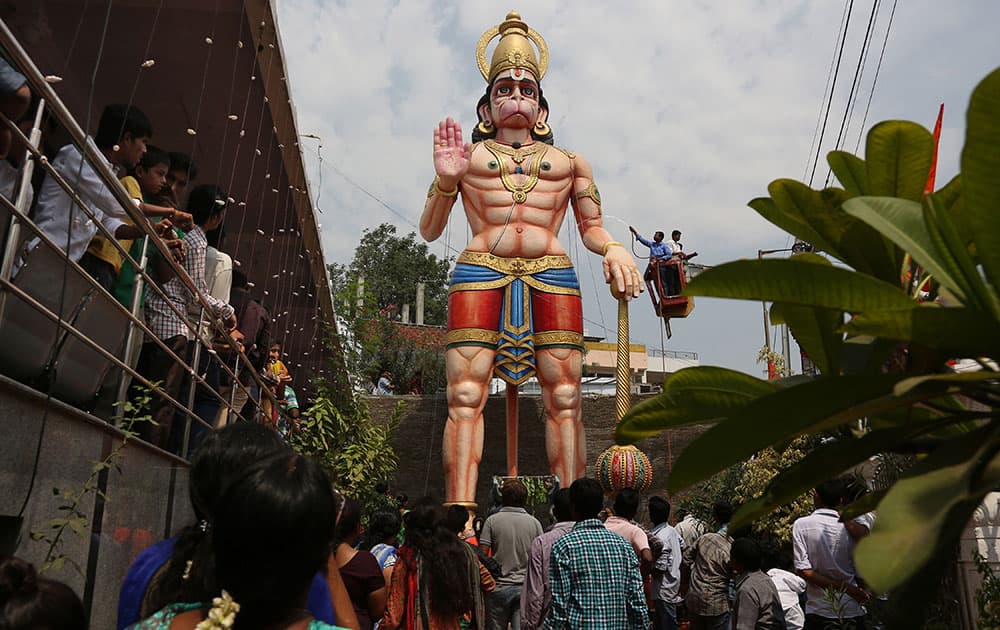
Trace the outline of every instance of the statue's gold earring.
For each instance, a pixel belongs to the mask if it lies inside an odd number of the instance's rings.
[[[484,120],[479,123],[477,127],[480,132],[487,135],[492,133],[493,125],[489,120]]]
[[[551,131],[550,127],[546,123],[542,121],[537,121],[534,127],[534,131],[536,135],[541,136],[545,136],[550,135]]]

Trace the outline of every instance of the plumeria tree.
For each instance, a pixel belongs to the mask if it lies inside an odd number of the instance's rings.
[[[827,159],[841,186],[815,190],[797,181],[779,178],[768,186],[769,196],[752,200],[749,205],[768,220],[820,251],[784,259],[734,261],[706,271],[688,285],[686,294],[772,302],[771,322],[786,322],[821,374],[769,382],[719,367],[688,368],[669,376],[659,396],[633,407],[616,431],[619,443],[629,443],[672,427],[704,423],[713,425],[679,456],[668,483],[676,493],[769,447],[786,444],[799,436],[834,431],[838,439],[824,443],[778,474],[756,498],[744,504],[734,519],[734,527],[760,519],[827,479],[881,453],[917,454],[916,463],[885,489],[866,496],[852,511],[877,508],[878,518],[872,533],[857,546],[855,560],[867,583],[878,592],[892,592],[886,620],[892,628],[920,628],[922,615],[943,575],[952,564],[959,535],[986,494],[1000,485],[1000,380],[996,360],[1000,355],[1000,71],[996,70],[975,89],[969,105],[960,174],[938,191],[925,192],[934,152],[933,135],[915,122],[891,121],[878,124],[868,133],[864,158],[835,150]],[[978,369],[957,372],[948,366],[963,358]]]

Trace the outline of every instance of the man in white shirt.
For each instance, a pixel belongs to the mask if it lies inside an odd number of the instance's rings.
[[[117,239],[139,238],[145,235],[141,228],[126,223],[128,216],[121,204],[76,146],[71,144],[61,147],[51,165],[78,194],[94,215],[93,220],[51,176],[45,178],[40,189],[33,222],[72,260],[78,262],[106,288],[114,281],[97,272],[100,260],[85,252],[98,231],[95,221],[101,224]],[[122,176],[137,164],[146,150],[146,144],[152,133],[151,122],[136,106],[110,105],[103,111],[94,141],[101,153],[106,165],[118,176]],[[162,236],[171,226],[170,221],[164,220],[155,226]],[[39,244],[41,238],[35,237],[25,247],[25,256]],[[138,209],[144,204],[137,198],[134,202]]]
[[[869,594],[857,586],[856,571],[852,557],[854,542],[839,517],[837,510],[846,495],[846,484],[843,479],[837,478],[823,482],[814,490],[814,504],[816,508],[812,514],[794,521],[792,536],[795,568],[807,582],[805,630],[824,630],[843,627],[853,630],[863,630],[865,610],[862,605],[869,600]],[[839,603],[835,611],[826,592],[832,588]]]
[[[677,605],[684,601],[680,594],[681,568],[683,541],[677,531],[668,522],[671,506],[667,500],[659,496],[652,496],[648,502],[649,515],[654,527],[651,533],[662,543],[662,550],[654,562],[652,573],[652,592],[654,597],[653,630],[677,630]]]

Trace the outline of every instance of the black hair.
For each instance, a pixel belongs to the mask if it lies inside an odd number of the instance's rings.
[[[380,509],[369,516],[368,522],[361,548],[369,550],[376,545],[383,543],[393,537],[398,535],[401,527],[401,518],[397,510],[389,509]]]
[[[671,236],[676,235],[680,235],[683,233],[679,230],[676,230],[676,229],[672,231]]]
[[[514,478],[505,480],[501,487],[501,496],[503,505],[507,507],[524,507],[527,501],[528,495],[528,491],[524,483],[519,479]]]
[[[462,533],[465,529],[469,519],[469,510],[462,505],[453,505],[448,506],[445,515],[445,527],[457,535]]]
[[[784,542],[780,543],[773,540],[769,540],[761,543],[762,560],[762,564],[761,568],[765,570],[776,568],[791,572],[795,572],[793,561],[793,552],[791,542]]]
[[[640,501],[640,497],[638,492],[631,488],[624,488],[618,492],[614,502],[613,509],[615,515],[629,520],[633,520],[638,512]]]
[[[335,542],[340,543],[347,542],[350,544],[354,542],[351,538],[361,529],[361,508],[359,503],[355,500],[351,498],[345,498],[339,519],[336,528]]]
[[[234,269],[233,272],[232,279],[231,290],[240,289],[248,289],[248,280],[245,273],[238,269]]]
[[[328,561],[337,514],[337,502],[329,478],[319,464],[300,454],[287,450],[259,461],[229,486],[219,498],[218,509],[211,531],[212,545],[215,552],[219,587],[226,590],[240,606],[234,629],[275,627],[280,623],[287,623],[294,612],[304,606],[312,578]]]
[[[743,571],[750,572],[760,570],[762,562],[762,554],[760,545],[753,538],[741,537],[734,540],[731,547],[730,554],[731,560],[739,564]]]
[[[151,584],[142,611],[147,617],[172,602],[206,602],[218,595],[215,571],[215,560],[207,530],[216,512],[219,498],[226,487],[252,464],[272,454],[288,450],[276,432],[260,424],[240,422],[206,434],[193,454],[189,477],[189,497],[196,521],[182,530],[174,546],[171,558],[159,576]],[[186,567],[190,560],[191,568]]]
[[[138,164],[145,169],[151,169],[160,164],[165,164],[169,168],[171,164],[171,159],[169,154],[161,148],[151,145],[147,145],[146,151]]]
[[[71,588],[64,583],[38,576],[34,566],[20,558],[4,557],[0,559],[0,628],[14,630],[43,628],[47,630],[86,630],[88,626],[86,614],[81,600]]]
[[[603,508],[604,495],[600,484],[595,479],[583,477],[574,481],[570,487],[570,496],[575,516],[580,520],[596,518]]]
[[[715,521],[720,524],[728,523],[731,519],[734,512],[733,506],[729,502],[722,500],[715,502],[712,507],[712,514]]]
[[[171,171],[184,171],[188,176],[189,181],[194,181],[197,177],[198,172],[196,164],[189,154],[181,152],[170,152],[169,154]]]
[[[414,553],[413,557],[405,555],[401,558],[408,562],[414,562],[419,558],[425,582],[417,585],[421,590],[426,588],[431,611],[442,616],[460,615],[474,608],[474,594],[471,589],[479,587],[470,583],[470,563],[474,559],[467,544],[446,527],[442,507],[428,496],[416,501],[404,519],[406,526],[406,540],[403,548],[410,548]]]
[[[112,104],[105,107],[101,115],[94,141],[99,149],[110,149],[127,135],[134,139],[152,137],[153,132],[151,123],[147,116],[135,106],[120,104]]]
[[[478,123],[484,122],[484,120],[480,113],[480,109],[490,101],[490,94],[493,83],[491,82],[487,87],[484,95],[477,101],[476,112],[478,122],[473,129],[470,140],[474,143],[493,138],[497,135],[497,130],[494,126],[490,132],[485,133],[479,128]],[[533,126],[530,133],[533,140],[551,145],[554,145],[554,135],[550,126],[547,133],[543,135],[537,133]],[[539,106],[548,112],[550,111],[548,103],[542,93],[542,89],[539,83],[538,87],[539,95]]]
[[[847,494],[847,485],[845,480],[841,477],[837,477],[825,481],[816,486],[815,490],[818,497],[823,506],[827,508],[836,508],[840,506]]]
[[[208,222],[212,217],[219,214],[225,210],[226,194],[220,187],[213,185],[200,185],[193,189],[188,200],[188,210],[193,217],[194,223],[201,226]]]
[[[569,521],[573,520],[573,514],[569,488],[561,488],[552,494],[552,512],[557,522]]]
[[[668,500],[658,495],[649,498],[648,503],[648,509],[650,518],[654,525],[657,525],[668,521],[671,510],[671,506]]]
[[[657,242],[661,241],[664,237],[664,233],[661,231],[656,231],[653,236],[653,240]]]
[[[218,250],[222,250],[222,244],[225,238],[226,234],[224,225],[222,225],[212,230],[206,231],[205,233],[207,245]]]

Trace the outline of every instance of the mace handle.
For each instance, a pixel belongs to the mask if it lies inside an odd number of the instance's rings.
[[[623,297],[618,297],[618,322],[616,377],[616,394],[615,398],[616,410],[616,424],[620,422],[630,407],[630,355],[628,301]]]

